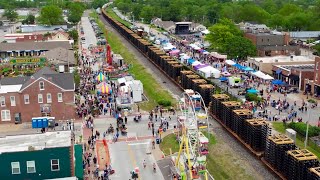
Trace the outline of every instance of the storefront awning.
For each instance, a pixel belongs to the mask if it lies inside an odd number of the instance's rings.
[[[276,74],[279,74],[283,71],[281,69],[277,69],[276,72]]]

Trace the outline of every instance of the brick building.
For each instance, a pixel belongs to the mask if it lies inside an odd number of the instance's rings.
[[[316,56],[315,59],[314,76],[313,81],[310,83],[309,83],[311,86],[311,92],[315,94],[315,95],[319,97],[320,95],[320,57]]]
[[[296,55],[300,55],[301,53],[298,46],[293,46],[289,45],[290,37],[288,33],[272,32],[264,32],[262,33],[258,31],[257,32],[253,31],[254,32],[247,32],[245,33],[245,37],[251,41],[257,48],[258,55],[264,57],[262,56],[267,56],[288,55],[292,55],[292,54]]]
[[[290,85],[294,86],[299,87],[300,90],[304,91],[305,89],[305,85],[308,81],[308,79],[312,79],[314,76],[314,64],[305,64],[301,65],[273,65],[272,73],[274,78],[277,79],[279,79],[283,81],[288,83]]]
[[[75,87],[73,74],[69,73],[58,73],[47,67],[44,67],[36,73],[31,76],[19,77],[12,78],[8,77],[2,78],[0,81],[0,99],[1,119],[0,124],[9,122],[13,123],[15,122],[15,118],[20,112],[22,122],[31,122],[32,117],[51,116],[59,120],[75,119],[75,96],[74,91]]]

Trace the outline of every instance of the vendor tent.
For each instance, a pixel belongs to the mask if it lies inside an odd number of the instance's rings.
[[[105,74],[104,76],[102,72],[101,72],[97,75],[96,80],[101,82],[105,80],[106,79]]]
[[[285,83],[278,79],[275,80],[274,81],[273,79],[272,84],[276,85],[280,85],[285,84]]]
[[[245,65],[242,70],[245,71],[253,71],[253,69],[249,67],[245,67]]]
[[[121,78],[117,79],[117,81],[118,85],[123,86],[125,85],[126,79],[124,78]]]
[[[206,30],[201,31],[201,33],[205,34],[206,35],[210,33],[210,31],[206,29]]]
[[[260,71],[255,71],[257,72],[252,72],[251,74],[259,78],[262,78],[266,76],[266,74],[264,74],[264,73]]]
[[[176,49],[173,50],[169,52],[170,56],[178,56],[180,52],[180,50]]]
[[[267,74],[268,75],[264,75],[266,76],[262,79],[267,80],[271,80],[275,79],[271,76]]]
[[[193,67],[195,68],[193,69],[198,70],[205,67],[206,67],[211,65],[205,64],[200,64]]]
[[[200,73],[201,74],[207,78],[210,77],[219,78],[220,76],[220,72],[219,70],[214,68],[211,66],[207,66],[199,69],[198,70]]]
[[[255,89],[249,89],[248,88],[247,93],[257,94],[259,91]]]
[[[192,64],[192,66],[196,66],[200,64],[202,64],[202,63],[198,61],[194,61]]]
[[[103,82],[104,83],[101,83],[98,85],[99,89],[98,88],[98,93],[104,94],[108,94],[112,93],[112,90],[107,83]]]
[[[234,61],[230,60],[226,60],[225,63],[229,65],[235,65],[236,63]]]
[[[189,58],[187,62],[187,63],[191,65],[192,64],[196,61],[197,60],[195,60],[191,58]]]
[[[226,77],[220,77],[219,80],[222,81],[227,81],[229,79]]]
[[[244,68],[242,65],[238,64],[234,64],[233,66],[241,70]]]

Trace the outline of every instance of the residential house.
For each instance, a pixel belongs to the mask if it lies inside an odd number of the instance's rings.
[[[0,101],[1,119],[0,124],[5,123],[14,123],[17,116],[21,115],[21,122],[31,122],[32,117],[52,116],[59,120],[66,120],[75,119],[75,92],[74,94],[75,87],[74,78],[72,73],[58,73],[47,67],[46,66],[31,76],[17,77],[5,77],[0,80]]]

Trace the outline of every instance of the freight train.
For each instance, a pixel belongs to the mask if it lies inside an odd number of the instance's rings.
[[[271,135],[271,129],[268,124],[264,119],[254,118],[251,110],[241,108],[241,103],[237,101],[233,101],[229,95],[225,94],[214,94],[215,87],[211,82],[197,74],[196,72],[173,59],[160,49],[139,36],[133,31],[118,21],[109,16],[103,8],[102,11],[102,17],[110,24],[124,37],[131,43],[150,61],[161,71],[178,86],[182,89],[192,89],[200,93],[209,109],[211,116],[217,121],[230,133],[251,152],[258,158],[274,173],[281,179],[298,180],[320,180],[320,164],[318,158],[313,154],[307,150],[301,150],[296,147],[294,141],[283,134],[275,135]]]

